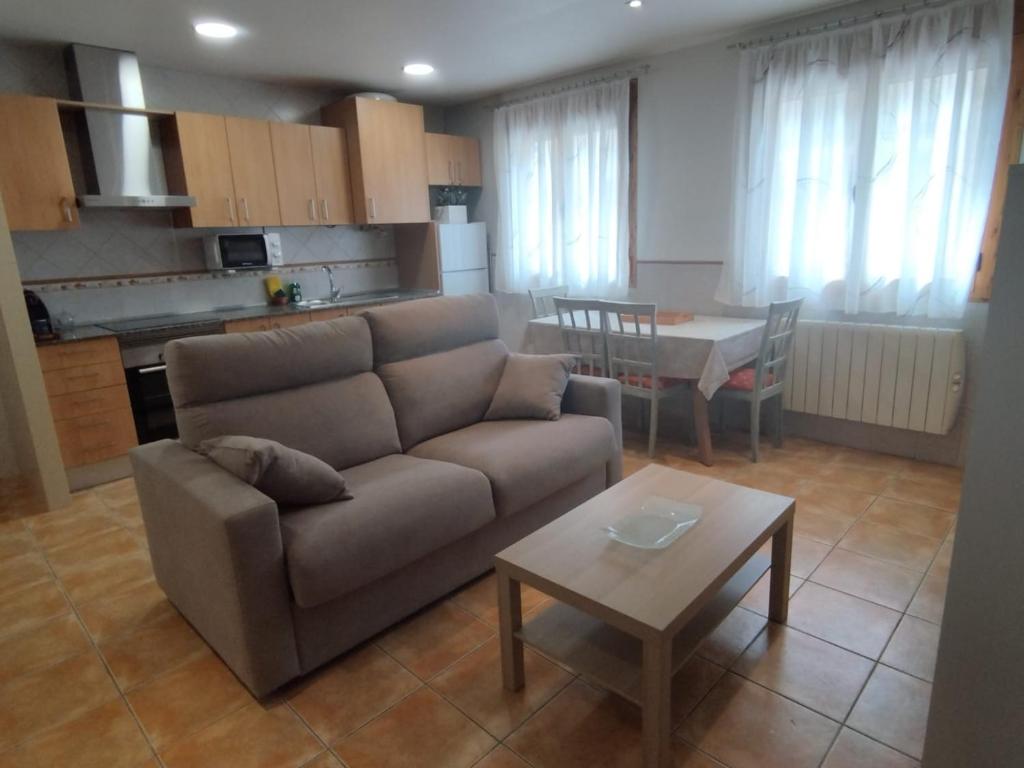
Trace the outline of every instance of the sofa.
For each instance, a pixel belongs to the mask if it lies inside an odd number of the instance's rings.
[[[486,295],[432,298],[375,308],[356,316],[275,331],[186,338],[168,343],[164,354],[180,438],[141,445],[130,453],[156,579],[171,601],[253,693],[260,697],[319,666],[490,569],[497,552],[617,482],[621,476],[620,386],[617,381],[572,375],[565,393],[559,420],[483,421],[509,352],[499,337],[495,299]],[[247,435],[270,439],[320,458],[342,473],[353,499],[302,508],[284,508],[195,450],[203,440],[223,435]]]

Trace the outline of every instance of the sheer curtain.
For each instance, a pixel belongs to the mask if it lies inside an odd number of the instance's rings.
[[[494,120],[494,146],[499,209],[498,258],[498,289],[521,293],[531,288],[566,284],[572,293],[593,296],[620,296],[628,289],[628,140],[629,80],[603,83],[496,109]]]
[[[1011,44],[1012,0],[972,0],[756,49],[742,52],[739,119],[737,132],[733,256],[725,268],[716,299],[733,305],[755,306],[801,296],[825,309],[949,317],[962,316],[976,267],[991,192],[1008,84]]]

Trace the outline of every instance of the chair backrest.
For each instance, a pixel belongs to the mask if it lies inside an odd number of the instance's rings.
[[[774,393],[783,389],[789,373],[789,363],[796,326],[803,299],[784,302],[774,302],[770,305],[769,312],[755,368],[755,392]]]
[[[658,382],[656,304],[604,301],[602,305],[608,354],[609,377],[620,379],[626,394],[631,390],[656,390]]]
[[[568,286],[564,285],[560,285],[547,288],[529,290],[533,314],[534,318],[548,317],[556,314],[556,310],[553,299],[557,297],[568,297]]]
[[[576,299],[554,296],[552,301],[563,340],[564,351],[579,358],[573,372],[595,376],[606,376],[608,371],[603,309],[604,303],[598,300]]]

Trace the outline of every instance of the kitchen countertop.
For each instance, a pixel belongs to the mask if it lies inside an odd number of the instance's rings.
[[[161,316],[169,318],[169,322],[179,321],[184,324],[195,318],[214,315],[224,321],[293,314],[314,313],[321,310],[356,307],[372,304],[394,303],[439,295],[436,291],[424,290],[392,290],[363,293],[342,297],[336,302],[307,307],[302,307],[290,304],[285,306],[262,305],[218,308],[203,312]],[[36,347],[118,335],[114,332],[97,324],[75,326],[69,330],[61,331],[59,338],[36,342]],[[122,321],[130,318],[118,318]]]

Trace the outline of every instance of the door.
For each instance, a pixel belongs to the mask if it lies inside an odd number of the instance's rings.
[[[436,133],[425,133],[425,145],[428,173],[428,181],[430,185],[444,186],[454,184],[454,166],[452,154],[452,146],[449,135]]]
[[[450,147],[455,183],[461,186],[482,186],[482,179],[480,149],[479,141],[473,137],[449,136]]]
[[[269,122],[245,118],[227,117],[225,121],[238,220],[240,226],[281,226],[281,218],[277,192]]]
[[[310,126],[290,123],[270,122],[270,131],[281,223],[285,226],[313,225],[319,223],[320,219]]]
[[[168,174],[170,179],[180,178],[179,185],[184,187],[180,191],[196,197],[196,205],[188,209],[188,215],[182,218],[176,215],[175,224],[194,227],[217,227],[238,226],[235,204],[235,196],[225,119],[222,115],[178,112],[174,118],[174,137],[168,152]]]
[[[56,102],[52,99],[17,95],[0,95],[0,182],[9,228],[13,230],[52,230],[78,227],[78,220],[74,190]]]
[[[325,126],[310,126],[310,132],[316,193],[318,197],[317,207],[321,224],[327,225],[350,224],[354,222],[349,164],[345,133],[344,129]]]

